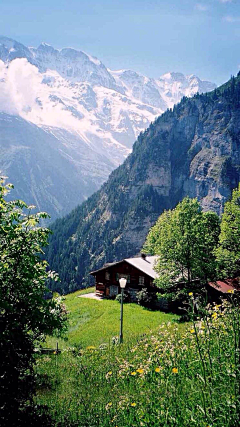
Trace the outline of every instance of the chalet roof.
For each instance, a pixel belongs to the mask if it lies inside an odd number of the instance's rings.
[[[240,289],[240,284],[238,280],[239,279],[226,279],[224,280],[220,280],[213,282],[209,282],[209,285],[215,289],[222,293],[227,293],[231,291],[237,290],[238,292]]]
[[[154,279],[158,277],[158,275],[154,269],[154,266],[157,259],[157,256],[147,256],[143,257],[141,256],[139,257],[127,258],[117,262],[109,263],[105,264],[101,269],[96,270],[89,273],[93,275],[100,271],[107,269],[111,267],[119,264],[125,261],[150,277]]]
[[[154,279],[158,277],[158,275],[154,269],[155,264],[158,257],[156,256],[147,256],[144,258],[140,256],[141,257],[129,258],[124,260],[128,262],[128,263],[137,268],[146,274]]]

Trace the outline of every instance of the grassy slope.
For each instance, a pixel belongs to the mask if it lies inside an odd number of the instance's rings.
[[[97,346],[103,343],[109,344],[113,336],[118,336],[120,323],[120,305],[117,301],[107,300],[98,301],[86,298],[79,298],[79,295],[89,292],[93,292],[94,288],[75,292],[66,296],[64,302],[69,312],[69,329],[67,335],[68,339],[67,343],[60,339],[59,344],[61,348],[69,346],[85,347],[90,345]],[[123,329],[125,341],[132,338],[143,335],[155,330],[163,323],[178,319],[177,315],[167,314],[157,311],[149,311],[135,304],[124,304],[124,318]],[[47,341],[47,345],[54,347],[56,343],[56,339],[50,338]]]
[[[208,309],[201,321],[197,320],[194,324],[177,325],[167,328],[163,322],[158,331],[134,342],[127,341],[122,345],[111,346],[108,350],[90,349],[75,351],[64,351],[59,355],[42,355],[37,358],[35,367],[38,383],[36,402],[41,405],[48,405],[52,419],[52,427],[224,427],[239,427],[239,366],[237,362],[239,354],[239,301],[236,306],[225,304]],[[102,308],[107,306],[106,302],[97,301]],[[144,312],[140,310],[141,318],[144,319]]]

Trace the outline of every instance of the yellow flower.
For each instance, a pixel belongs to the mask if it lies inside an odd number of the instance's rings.
[[[97,348],[94,346],[89,346],[85,349],[90,350],[94,350]]]
[[[178,372],[178,368],[173,368],[172,371],[172,373],[177,374]]]
[[[190,332],[192,334],[196,331],[193,329],[191,329]]]
[[[193,296],[193,292],[191,292],[190,291],[189,296]]]
[[[229,290],[226,292],[233,294],[234,292],[234,290]]]
[[[130,404],[132,405],[130,406],[135,407],[136,405],[136,403],[134,402]]]
[[[140,368],[135,371],[141,374],[145,371],[144,370]]]
[[[136,374],[136,372],[134,371],[130,373],[132,374],[130,375],[135,376]]]
[[[155,367],[155,372],[158,373],[162,370],[160,369],[162,368],[158,367],[156,369]]]
[[[216,312],[215,311],[212,315],[212,316],[215,320],[218,316]]]

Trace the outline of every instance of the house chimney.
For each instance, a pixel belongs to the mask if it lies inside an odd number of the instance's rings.
[[[141,252],[141,257],[144,261],[146,258],[146,254],[142,253]]]

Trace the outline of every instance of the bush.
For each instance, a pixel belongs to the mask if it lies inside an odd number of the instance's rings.
[[[130,301],[130,297],[128,293],[126,292],[124,292],[123,295],[123,303],[129,303]],[[121,294],[118,294],[115,299],[117,301],[120,303],[121,303]]]
[[[154,292],[150,292],[145,288],[142,289],[142,290],[137,293],[137,298],[138,304],[144,307],[149,308],[154,308],[156,305],[157,301],[157,297],[155,293]]]

